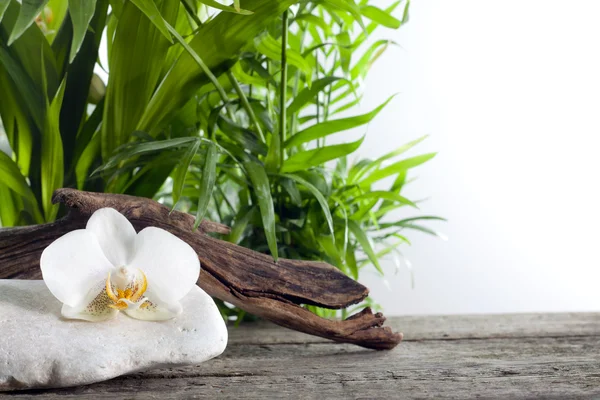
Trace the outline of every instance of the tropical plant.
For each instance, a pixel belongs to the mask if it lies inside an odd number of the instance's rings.
[[[388,40],[368,41],[369,35],[380,26],[397,29],[408,20],[409,1],[397,1],[384,10],[365,0],[357,4],[350,0],[250,0],[224,5],[213,0],[26,0],[0,0],[0,113],[13,154],[0,153],[0,220],[6,226],[53,221],[61,211],[51,203],[52,191],[60,186],[152,197],[176,209],[196,214],[198,224],[205,217],[233,226],[227,240],[279,257],[325,260],[357,280],[361,269],[370,264],[382,273],[379,259],[407,241],[405,228],[436,234],[419,222],[439,217],[413,216],[390,222],[389,212],[405,207],[416,208],[416,204],[402,195],[409,170],[433,158],[434,153],[399,159],[401,155],[424,139],[419,138],[375,160],[347,161],[363,141],[328,143],[332,134],[367,125],[392,99],[363,115],[351,113],[362,98],[361,86],[371,66],[393,42]],[[106,87],[94,72],[105,30],[108,58]],[[221,304],[224,315],[241,314]],[[378,190],[387,177],[393,181],[389,188]],[[312,309],[323,315],[330,315],[324,310]]]

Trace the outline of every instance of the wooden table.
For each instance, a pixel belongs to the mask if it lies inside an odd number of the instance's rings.
[[[570,314],[533,314],[477,316],[410,317],[392,318],[388,324],[405,332],[405,341],[393,351],[379,352],[333,343],[261,322],[230,329],[230,345],[221,357],[196,367],[156,370],[122,377],[89,386],[56,390],[17,392],[3,397],[47,399],[63,398],[84,399],[103,399],[260,398],[312,398],[323,400],[342,398],[513,398],[600,399],[600,314],[574,313]]]

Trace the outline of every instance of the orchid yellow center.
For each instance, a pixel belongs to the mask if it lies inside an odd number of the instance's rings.
[[[135,279],[131,279],[129,272],[124,266],[118,271],[121,278],[129,278],[124,289],[116,288],[116,295],[114,292],[111,280],[111,274],[109,271],[105,288],[108,298],[114,303],[109,305],[109,307],[119,310],[146,308],[151,304],[146,298],[142,297],[147,288],[147,280],[146,276],[142,270],[138,270],[141,276],[141,282]]]

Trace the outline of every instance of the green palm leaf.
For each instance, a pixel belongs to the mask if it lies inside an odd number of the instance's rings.
[[[335,133],[351,129],[369,123],[391,100],[395,96],[391,96],[390,98],[369,113],[357,116],[335,120],[327,121],[310,127],[296,134],[286,141],[285,147],[288,148],[302,144],[307,142],[325,137]]]
[[[36,17],[48,2],[48,0],[22,0],[20,12],[9,38],[8,43],[9,46],[21,36],[31,25],[34,21]]]
[[[270,183],[264,166],[254,161],[250,161],[243,163],[254,188],[254,192],[256,196],[261,214],[263,224],[263,228],[265,233],[269,249],[275,261],[278,261],[278,251],[275,224],[275,215],[271,193]]]
[[[94,14],[96,4],[96,0],[87,0],[83,1],[79,0],[69,0],[69,12],[73,27],[73,37],[70,51],[69,60],[70,64],[74,59],[80,49],[82,44],[90,22]]]

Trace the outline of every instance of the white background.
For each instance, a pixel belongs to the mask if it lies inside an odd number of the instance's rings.
[[[400,95],[369,125],[367,138],[361,149],[363,156],[374,157],[424,134],[431,135],[413,154],[438,150],[438,157],[414,171],[419,178],[406,189],[410,198],[431,198],[420,207],[423,213],[447,217],[450,222],[429,224],[449,236],[447,242],[419,233],[409,233],[414,245],[401,249],[413,265],[415,285],[412,289],[409,271],[401,267],[395,275],[395,263],[386,260],[387,284],[374,273],[365,271],[362,281],[370,287],[375,300],[381,303],[388,315],[600,310],[599,212],[600,58],[600,2],[583,0],[566,1],[417,0],[412,2],[410,22],[398,31],[386,30],[370,40],[385,36],[398,42],[402,48],[392,48],[375,66],[368,79],[362,109],[370,110],[394,92]]]

